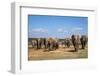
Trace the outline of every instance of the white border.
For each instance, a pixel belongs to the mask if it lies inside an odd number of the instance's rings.
[[[95,40],[94,42],[96,35],[95,37],[95,23],[96,25],[95,20],[95,14],[96,10],[92,8],[75,7],[68,7],[70,6],[65,7],[53,6],[47,5],[49,6],[45,6],[42,4],[38,5],[38,6],[34,4],[17,3],[12,3],[12,70],[10,70],[14,73],[31,72],[43,72],[50,71],[61,70],[65,70],[79,68],[85,68],[94,67],[95,63],[95,52],[94,54],[95,46],[94,48],[95,44]],[[29,14],[33,14],[50,15],[57,15],[70,16],[74,15],[72,16],[87,16],[89,19],[88,25],[90,26],[88,26],[89,30],[88,28],[89,40],[89,58],[87,59],[80,59],[64,60],[52,60],[48,61],[50,60],[40,61],[34,61],[28,62],[27,59],[27,41],[28,36],[27,33],[27,15]],[[64,66],[61,66],[62,65]]]

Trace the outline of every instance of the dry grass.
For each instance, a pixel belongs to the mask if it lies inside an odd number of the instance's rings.
[[[88,52],[87,48],[85,49],[79,49],[78,52],[74,52],[73,53],[74,49],[71,45],[71,48],[64,48],[60,47],[59,49],[52,51],[46,51],[43,49],[41,49],[37,50],[33,48],[29,48],[28,53],[28,60],[51,60],[54,59],[52,60],[57,59],[70,59],[83,58],[87,58],[88,56]]]

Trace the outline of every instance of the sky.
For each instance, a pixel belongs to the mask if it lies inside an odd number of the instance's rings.
[[[51,15],[53,16],[47,15],[28,15],[28,37],[31,38],[47,38],[51,37],[56,38],[64,38],[69,37],[73,34],[86,35],[88,34],[88,17],[71,16],[55,16]]]

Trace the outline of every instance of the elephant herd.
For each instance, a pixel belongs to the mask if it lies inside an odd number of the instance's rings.
[[[82,34],[81,39],[79,35],[72,35],[71,39],[72,37],[72,43],[76,52],[77,51],[79,50],[79,45],[81,45],[81,48],[84,49],[85,49],[86,45],[88,41],[88,40],[87,36],[83,35]]]
[[[70,48],[72,44],[73,48],[74,46],[74,50],[76,53],[79,49],[80,44],[81,45],[81,49],[85,49],[86,45],[87,45],[88,39],[86,35],[82,35],[81,37],[78,35],[72,35],[71,38],[67,38],[60,40],[62,39],[52,38],[42,38],[32,39],[29,41],[32,46],[32,48],[34,48],[38,50],[39,49],[44,49],[49,51],[53,51],[60,48],[61,47]]]

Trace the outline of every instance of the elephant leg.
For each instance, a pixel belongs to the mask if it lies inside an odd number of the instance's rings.
[[[84,45],[85,45],[83,41],[82,43],[82,49],[84,49]]]
[[[83,47],[85,50],[85,41],[84,43],[84,47]]]
[[[79,49],[79,44],[76,44],[75,48],[75,52],[77,52]]]

